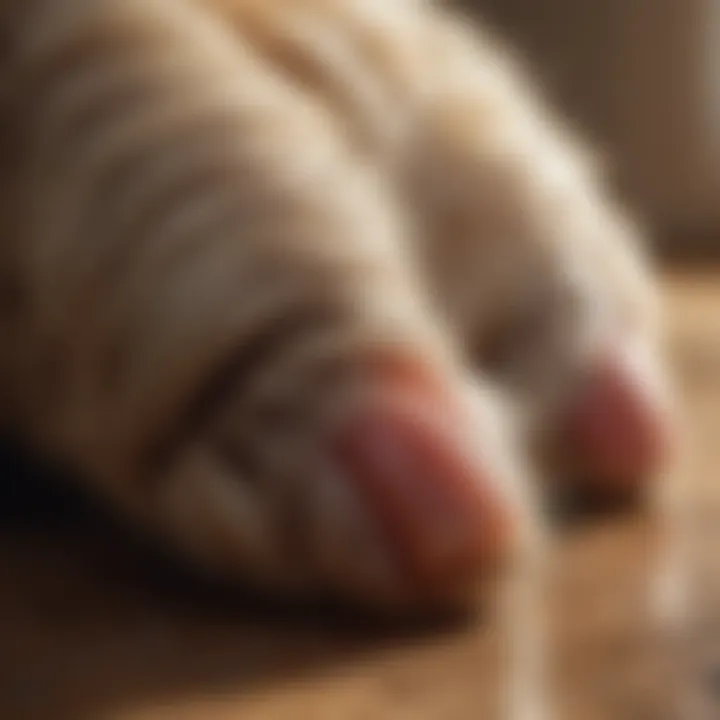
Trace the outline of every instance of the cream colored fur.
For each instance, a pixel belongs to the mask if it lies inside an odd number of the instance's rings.
[[[658,339],[657,297],[637,231],[610,197],[586,152],[545,106],[506,49],[488,34],[432,4],[413,0],[20,0],[0,18],[7,42],[2,61],[4,196],[2,263],[8,310],[3,316],[0,397],[6,422],[22,439],[81,470],[110,501],[207,567],[289,592],[322,589],[387,601],[397,590],[358,501],[317,455],[317,435],[366,383],[363,370],[378,354],[409,351],[437,368],[468,396],[481,417],[474,440],[510,493],[521,496],[529,474],[506,426],[507,405],[491,391],[487,375],[495,375],[531,418],[550,416],[580,375],[588,352],[609,333],[630,333],[653,357]],[[223,401],[202,402],[219,377]],[[269,336],[270,349],[256,359],[242,349],[261,347]],[[366,562],[348,562],[362,545]]]
[[[0,354],[2,413],[9,427],[25,442],[76,469],[94,492],[207,570],[287,593],[327,592],[387,605],[404,599],[365,511],[320,453],[319,436],[359,393],[372,392],[371,367],[379,356],[405,353],[422,359],[473,405],[479,423],[467,431],[508,492],[517,493],[525,472],[513,454],[501,407],[486,384],[469,380],[453,338],[430,303],[408,249],[409,218],[384,165],[366,160],[346,135],[345,116],[292,78],[256,46],[260,33],[240,38],[193,1],[177,0],[29,0],[2,18],[8,38],[1,73],[5,199],[2,268],[7,293]]]

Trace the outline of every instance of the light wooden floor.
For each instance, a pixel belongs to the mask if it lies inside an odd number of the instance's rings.
[[[248,718],[262,720],[492,720],[501,716],[498,709],[500,682],[498,633],[483,624],[402,640],[370,640],[352,628],[270,618],[175,593],[165,584],[150,581],[147,573],[110,533],[81,524],[42,529],[25,517],[0,527],[0,720],[223,720]],[[720,689],[720,667],[713,667],[716,640],[720,651],[720,603],[713,618],[713,570],[720,570],[712,550],[720,513],[718,471],[720,456],[720,276],[708,275],[669,279],[677,359],[695,442],[692,458],[680,479],[698,506],[692,525],[693,557],[708,561],[700,594],[704,609],[695,609],[695,639],[685,645],[691,649],[688,667],[649,612],[661,533],[650,519],[613,519],[567,531],[557,552],[558,580],[552,595],[554,689],[567,720],[695,720],[677,705],[682,688],[710,695]],[[720,717],[720,705],[708,717]]]

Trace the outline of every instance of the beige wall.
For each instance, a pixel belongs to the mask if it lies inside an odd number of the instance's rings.
[[[613,155],[623,185],[664,236],[679,235],[686,243],[691,234],[711,228],[720,229],[720,102],[720,0],[466,0],[462,4],[478,8],[518,43],[556,97]],[[720,234],[715,241],[720,251]]]

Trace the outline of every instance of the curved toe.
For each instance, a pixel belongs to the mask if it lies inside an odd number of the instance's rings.
[[[353,410],[333,433],[331,451],[334,462],[361,501],[399,575],[398,581],[408,595],[419,602],[455,602],[472,593],[479,581],[495,574],[510,550],[512,532],[510,508],[497,490],[498,484],[482,461],[482,451],[467,444],[462,409],[452,403],[451,394],[421,382],[412,389],[403,383],[403,393],[392,395],[397,386],[393,381],[386,394],[378,394]]]
[[[564,415],[562,423],[562,435],[582,475],[595,486],[594,490],[611,494],[619,492],[633,494],[645,488],[669,460],[674,442],[672,418],[659,384],[654,381],[656,374],[651,366],[642,364],[632,353],[612,352],[598,358]]]

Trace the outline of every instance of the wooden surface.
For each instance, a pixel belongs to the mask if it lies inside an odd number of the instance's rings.
[[[21,502],[0,525],[0,720],[226,720],[240,718],[279,720],[467,720],[500,718],[502,637],[497,624],[481,623],[394,639],[345,624],[275,616],[179,591],[174,583],[161,581],[112,531],[94,526],[80,513],[62,521],[24,510]],[[666,527],[648,518],[611,518],[564,530],[556,555],[556,580],[550,595],[553,645],[550,663],[558,718],[571,720],[692,719],[683,702],[690,691],[711,700],[719,684],[714,642],[720,635],[720,623],[713,623],[713,602],[698,603],[693,612],[692,636],[678,645],[652,613],[657,578],[669,557],[662,550]],[[696,505],[687,536],[691,559],[708,561],[699,586],[701,599],[713,598],[714,531],[717,535],[717,469],[720,458],[720,274],[669,279],[677,360],[694,442],[691,457],[678,479]],[[720,705],[709,716],[720,718]]]

